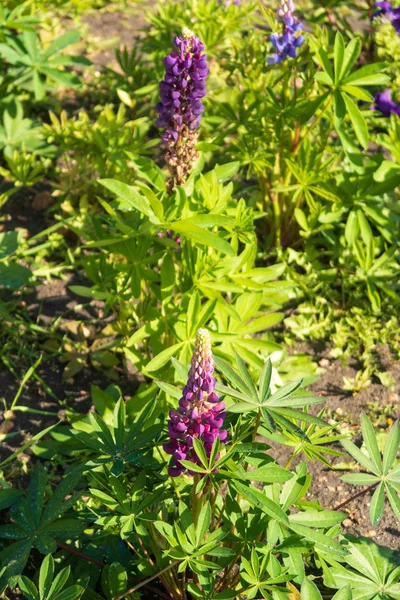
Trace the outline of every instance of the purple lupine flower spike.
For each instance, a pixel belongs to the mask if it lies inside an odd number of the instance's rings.
[[[371,108],[374,110],[377,110],[381,112],[383,117],[390,117],[391,113],[400,116],[400,105],[391,99],[391,89],[387,89],[382,92],[375,93],[374,99],[375,101]]]
[[[158,113],[157,126],[165,129],[162,139],[166,144],[168,149],[166,160],[170,167],[173,180],[171,185],[179,185],[184,183],[186,176],[198,158],[198,153],[195,147],[197,136],[196,130],[198,129],[204,108],[201,100],[206,94],[206,79],[209,71],[206,60],[206,55],[202,53],[204,46],[198,37],[189,29],[184,28],[181,35],[174,39],[175,49],[164,59],[165,69],[165,75],[164,80],[160,82],[160,96],[161,100],[156,107]]]
[[[396,33],[400,34],[400,7],[392,7],[390,2],[386,0],[383,1],[375,2],[374,5],[378,10],[372,14],[372,19],[379,17],[385,18],[389,20],[395,29]]]
[[[197,333],[193,355],[187,383],[180,398],[178,410],[170,410],[168,426],[170,441],[164,445],[164,450],[173,457],[168,472],[170,476],[177,476],[182,474],[187,470],[180,464],[180,460],[188,460],[199,465],[199,460],[193,449],[193,437],[203,440],[205,451],[209,457],[214,441],[218,436],[222,443],[227,439],[227,431],[222,429],[225,413],[225,404],[219,401],[218,395],[215,391],[216,382],[213,376],[214,366],[211,349],[210,333],[205,329],[199,329]]]
[[[276,51],[274,54],[267,59],[268,64],[277,64],[283,62],[287,57],[295,58],[297,49],[304,43],[305,39],[301,33],[302,29],[302,23],[293,15],[295,8],[293,0],[282,0],[277,13],[277,19],[282,22],[282,35],[272,34],[270,39]]]

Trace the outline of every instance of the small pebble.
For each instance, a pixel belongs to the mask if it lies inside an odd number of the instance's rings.
[[[351,527],[353,524],[351,519],[348,518],[344,520],[342,524],[343,524],[344,527]]]
[[[374,537],[376,535],[376,531],[375,530],[371,530],[365,533],[366,537]]]
[[[326,358],[322,358],[319,362],[319,366],[323,367],[324,368],[328,368],[330,365],[330,361]]]

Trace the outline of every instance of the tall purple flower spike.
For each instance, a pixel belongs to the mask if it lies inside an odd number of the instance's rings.
[[[187,383],[183,391],[179,404],[178,410],[171,410],[169,414],[170,418],[168,426],[170,441],[164,445],[164,450],[173,457],[168,472],[173,478],[182,474],[187,470],[181,465],[180,460],[188,460],[199,465],[199,460],[193,449],[193,438],[198,438],[203,441],[205,450],[209,457],[214,441],[218,436],[222,443],[227,439],[227,430],[221,429],[225,415],[225,404],[219,401],[218,394],[214,391],[216,382],[213,376],[214,366],[211,349],[210,335],[207,329],[199,329],[197,333],[193,355]],[[189,475],[194,473],[188,471]]]
[[[386,1],[375,2],[374,6],[376,6],[378,10],[372,14],[372,19],[377,17],[381,17],[388,18],[391,22],[396,32],[400,35],[400,7],[392,7],[389,1],[385,0]]]
[[[277,15],[278,21],[282,21],[282,35],[272,34],[270,39],[276,51],[274,54],[267,59],[268,64],[277,64],[283,62],[287,57],[295,58],[297,50],[304,42],[305,38],[301,35],[302,25],[293,14],[295,7],[293,0],[282,0]]]
[[[166,160],[172,170],[173,184],[180,184],[184,183],[186,175],[192,168],[198,157],[198,153],[195,147],[197,136],[196,131],[199,126],[202,114],[204,110],[202,99],[206,94],[206,79],[209,72],[206,60],[206,55],[202,53],[204,46],[198,37],[188,29],[184,28],[181,35],[174,38],[175,48],[164,60],[166,70],[164,80],[160,82],[160,96],[161,100],[156,107],[158,113],[157,126],[165,129],[162,139],[166,144],[168,149]]]
[[[400,105],[391,99],[391,89],[387,89],[382,92],[375,93],[374,99],[375,101],[371,108],[374,110],[380,111],[384,117],[390,117],[391,113],[400,116]]]

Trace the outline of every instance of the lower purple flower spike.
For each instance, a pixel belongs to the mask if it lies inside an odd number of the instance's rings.
[[[199,465],[199,460],[193,449],[193,438],[197,438],[203,441],[206,454],[210,455],[214,441],[218,437],[222,443],[226,441],[228,435],[227,431],[222,429],[225,413],[225,404],[219,401],[218,394],[214,391],[216,382],[213,376],[214,368],[211,347],[210,335],[207,329],[199,329],[197,333],[193,355],[187,383],[183,391],[177,410],[171,410],[169,414],[170,418],[168,425],[170,440],[164,447],[165,452],[172,455],[172,461],[168,472],[170,476],[174,477],[184,473],[193,474],[180,464],[180,460],[187,460]]]

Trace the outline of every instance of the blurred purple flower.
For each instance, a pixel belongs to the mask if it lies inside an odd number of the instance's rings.
[[[282,22],[282,35],[272,34],[270,39],[276,51],[274,54],[267,59],[268,64],[277,64],[283,62],[287,57],[295,58],[297,49],[304,43],[305,39],[303,35],[301,35],[302,25],[293,14],[295,7],[293,0],[282,0],[277,15],[277,19]]]
[[[164,237],[164,233],[160,232],[157,233],[157,237],[162,238],[166,237],[169,239],[173,239],[177,245],[177,247],[173,249],[175,250],[173,251],[179,251],[180,245],[181,245],[181,241],[180,236],[176,236],[174,239],[172,232],[170,230],[166,230],[165,235]]]
[[[390,117],[391,113],[400,116],[400,105],[396,104],[396,102],[391,99],[391,89],[387,89],[382,92],[375,93],[374,99],[375,101],[371,108],[380,111],[384,117]]]
[[[218,394],[214,391],[216,382],[213,376],[214,366],[211,349],[210,335],[207,329],[199,329],[197,333],[193,355],[187,383],[180,400],[178,410],[171,410],[169,414],[170,418],[168,426],[170,441],[164,445],[164,450],[174,458],[168,472],[170,476],[179,476],[187,470],[180,464],[180,460],[187,460],[199,465],[199,460],[193,449],[193,437],[198,438],[203,441],[205,450],[209,457],[214,441],[218,436],[222,443],[227,439],[227,430],[221,430],[225,415],[225,404],[219,401]],[[188,474],[193,474],[190,470]]]
[[[375,6],[379,9],[373,13],[372,18],[373,19],[377,17],[384,17],[388,18],[391,22],[396,32],[400,35],[400,7],[392,7],[389,1],[385,0],[386,1],[375,2]]]

